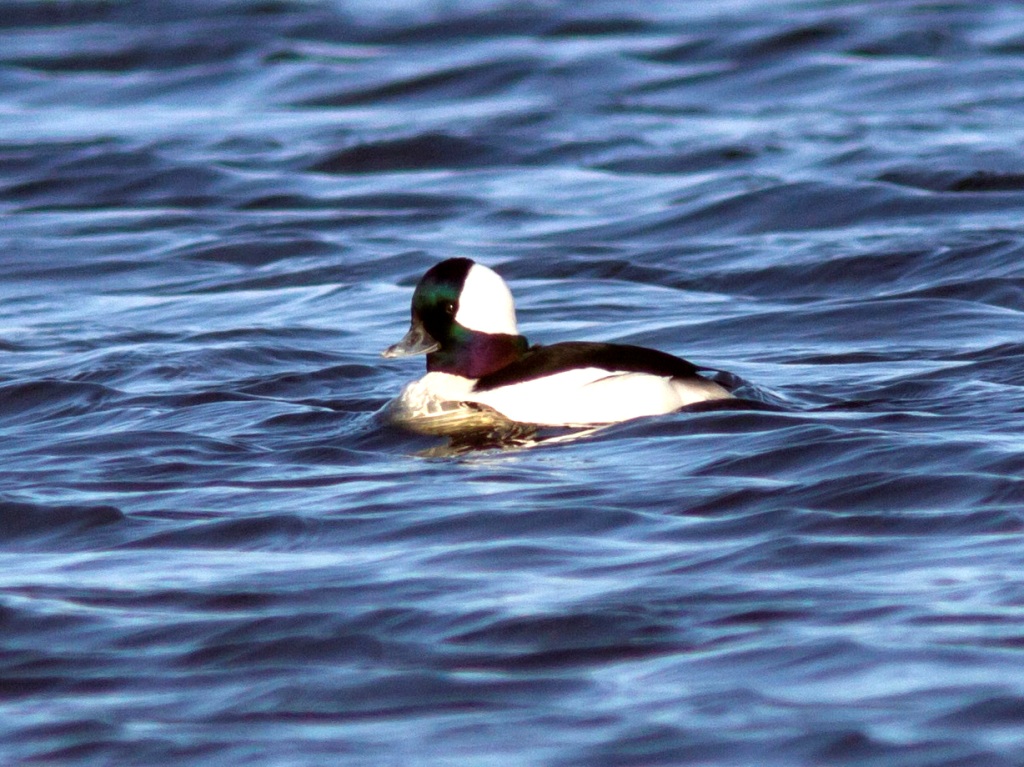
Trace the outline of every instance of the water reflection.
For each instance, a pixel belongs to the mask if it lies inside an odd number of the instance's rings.
[[[392,400],[379,414],[384,424],[418,435],[443,438],[443,442],[415,452],[419,457],[438,458],[453,457],[475,452],[496,450],[507,451],[570,443],[593,435],[622,423],[555,427],[511,421],[496,411],[471,403],[462,403],[468,406],[425,417],[406,418]],[[741,410],[786,412],[789,408],[758,398],[737,397],[732,399],[700,402],[681,409],[676,413],[687,414]],[[665,415],[635,420],[648,422],[657,421]]]
[[[443,442],[416,452],[417,456],[433,458],[452,457],[474,452],[494,450],[514,450],[530,448],[545,444],[566,443],[592,434],[609,425],[562,427],[553,427],[512,421],[490,408],[474,403],[465,403],[425,416],[410,417],[394,399],[381,412],[382,420],[387,424],[419,435],[443,438]]]

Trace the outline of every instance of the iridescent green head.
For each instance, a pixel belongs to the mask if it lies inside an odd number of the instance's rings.
[[[415,289],[412,301],[410,330],[403,339],[383,352],[384,357],[400,357],[428,353],[428,370],[448,372],[476,378],[500,363],[507,364],[509,355],[518,356],[526,347],[526,339],[518,335],[512,294],[502,278],[490,269],[465,258],[454,258],[440,262],[425,273]]]

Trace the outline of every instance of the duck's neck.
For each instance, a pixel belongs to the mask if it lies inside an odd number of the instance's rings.
[[[474,379],[490,374],[521,358],[528,349],[527,339],[521,335],[499,334],[490,334],[473,331],[463,331],[451,343],[447,344],[440,350],[427,355],[427,372],[442,372]]]

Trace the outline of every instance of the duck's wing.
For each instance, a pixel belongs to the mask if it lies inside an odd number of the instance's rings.
[[[632,345],[589,342],[566,342],[549,345],[531,347],[521,358],[498,370],[480,378],[473,389],[478,392],[490,390],[580,368],[596,368],[614,373],[619,372],[645,373],[657,376],[683,379],[697,377],[699,368],[690,362],[661,351]]]

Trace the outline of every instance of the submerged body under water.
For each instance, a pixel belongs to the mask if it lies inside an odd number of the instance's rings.
[[[1013,2],[784,2],[770,15],[756,2],[551,3],[81,2],[0,2],[0,763],[81,765],[834,765],[1018,766],[1024,749],[1024,342],[1024,127],[1024,10]],[[408,432],[387,423],[387,407],[423,364],[377,356],[407,329],[411,291],[427,267],[454,256],[496,267],[514,289],[521,331],[535,342],[603,341],[660,349],[721,373],[740,401],[587,430],[489,425],[463,440]]]

